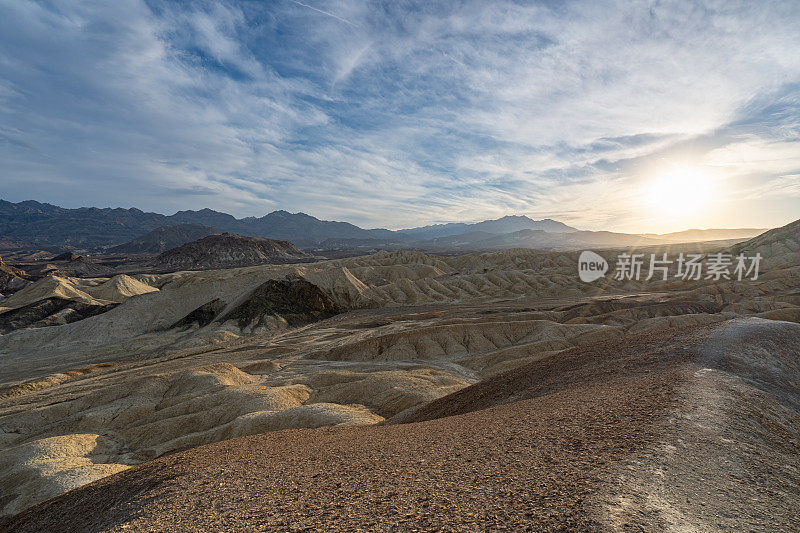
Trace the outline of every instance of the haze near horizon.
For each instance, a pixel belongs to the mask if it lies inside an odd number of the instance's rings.
[[[352,1],[204,2],[137,1],[56,3],[0,0],[0,151],[2,198],[16,202],[30,198],[66,207],[123,206],[164,213],[207,207],[242,218],[284,209],[365,227],[401,228],[448,222],[472,222],[515,214],[554,219],[582,229],[662,234],[694,228],[765,228],[785,225],[800,213],[800,27],[800,4],[789,2],[550,2],[366,3]]]

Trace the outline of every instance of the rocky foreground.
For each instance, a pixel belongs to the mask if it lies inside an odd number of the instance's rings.
[[[744,318],[719,325],[641,334],[570,350],[514,370],[457,392],[382,426],[285,431],[230,440],[157,459],[47,501],[2,524],[13,531],[181,531],[371,529],[459,530],[497,528],[538,530],[732,530],[789,531],[795,526],[800,507],[800,325]]]
[[[797,418],[796,322],[800,322],[800,249],[797,222],[741,245],[734,251],[764,256],[758,280],[637,281],[605,279],[589,285],[576,276],[577,254],[524,250],[446,257],[406,252],[303,264],[91,278],[50,276],[24,287],[0,303],[0,514],[9,528],[42,527],[58,513],[85,521],[88,531],[132,524],[139,529],[163,529],[167,516],[184,517],[183,529],[246,529],[258,523],[280,528],[341,520],[341,526],[366,526],[366,513],[378,514],[381,527],[394,523],[431,529],[445,522],[481,528],[497,524],[541,528],[697,527],[701,529],[781,529],[796,499]],[[741,497],[756,502],[750,507],[718,507]],[[84,497],[98,502],[96,517],[81,505]],[[618,250],[602,252],[611,262]]]

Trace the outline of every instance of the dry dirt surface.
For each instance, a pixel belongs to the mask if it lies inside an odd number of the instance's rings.
[[[712,517],[722,520],[733,511],[713,512],[717,497],[704,498],[706,515],[691,507],[705,489],[694,453],[704,464],[733,472],[743,489],[758,490],[775,475],[748,471],[752,463],[783,464],[782,476],[791,481],[794,456],[746,439],[755,434],[796,446],[795,382],[785,382],[796,370],[760,377],[740,378],[780,352],[771,344],[757,345],[747,362],[724,368],[719,346],[729,346],[737,354],[748,327],[777,344],[800,320],[800,245],[797,223],[765,234],[740,250],[765,256],[758,281],[641,282],[605,280],[586,285],[576,275],[577,254],[519,250],[448,257],[402,252],[304,264],[92,278],[53,276],[35,282],[0,302],[0,405],[0,516],[18,515],[44,501],[116,473],[139,472],[214,443],[267,433],[310,429],[308,442],[341,434],[340,448],[367,435],[393,435],[395,423],[410,422],[402,428],[426,427],[452,449],[458,446],[447,421],[454,416],[477,421],[464,430],[479,440],[502,429],[480,426],[472,411],[491,408],[518,417],[517,403],[586,391],[601,404],[621,394],[608,408],[626,412],[630,398],[647,397],[645,379],[659,379],[652,390],[669,390],[664,402],[683,402],[662,417],[654,398],[647,410],[620,419],[634,430],[640,417],[648,435],[658,421],[668,420],[676,433],[703,434],[717,445],[676,436],[596,464],[588,454],[586,469],[616,464],[613,476],[596,476],[610,492],[612,481],[622,487],[591,519],[607,527],[627,528],[626,522],[649,524],[636,513],[657,516],[664,527],[716,530]],[[634,371],[657,368],[657,348],[667,337],[705,327],[709,333],[681,340],[663,371]],[[753,493],[754,510],[783,504],[789,490]],[[553,413],[540,412],[535,440],[573,426],[548,419]],[[741,445],[740,455],[715,463],[717,449],[730,441]],[[601,446],[623,445],[623,437]],[[618,251],[603,251],[612,262]],[[739,433],[724,436],[737,423]],[[730,408],[745,416],[730,417]]]
[[[367,427],[285,431],[230,440],[167,456],[100,480],[34,507],[2,524],[8,531],[110,531],[389,530],[445,530],[524,529],[540,531],[585,530],[792,531],[800,514],[800,389],[800,326],[757,319],[741,319],[718,325],[642,334],[576,348],[500,375],[439,400],[417,418],[451,415],[423,421]]]

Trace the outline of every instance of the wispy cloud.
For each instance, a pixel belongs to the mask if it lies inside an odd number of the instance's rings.
[[[290,0],[298,5],[312,10],[322,14],[326,15],[351,26],[355,27],[359,27],[359,25],[352,22],[327,11],[322,10],[314,7],[310,5],[302,3],[296,0]]]
[[[707,167],[725,182],[725,203],[697,216],[691,224],[758,226],[782,222],[799,212],[796,196],[775,208],[775,195],[758,196],[759,185],[777,180],[776,190],[793,190],[798,174],[797,148],[800,118],[800,4],[789,2],[704,1],[622,2],[550,2],[366,3],[354,0],[256,3],[119,0],[112,5],[97,1],[48,3],[0,0],[0,145],[2,196],[11,199],[33,198],[69,205],[130,205],[163,211],[207,206],[241,215],[260,215],[272,209],[304,210],[317,216],[390,227],[518,213],[558,217],[583,227],[649,231],[656,222],[637,203],[637,188],[664,165],[676,161]]]

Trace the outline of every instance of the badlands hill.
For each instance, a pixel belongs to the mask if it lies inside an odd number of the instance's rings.
[[[211,235],[167,251],[160,254],[152,263],[153,269],[165,271],[229,268],[271,263],[292,263],[313,260],[312,256],[301,251],[289,242],[224,233],[220,235]]]
[[[442,398],[388,426],[285,431],[234,439],[175,454],[126,470],[36,506],[5,522],[14,531],[72,530],[157,530],[162,531],[332,528],[343,529],[472,529],[499,528],[548,530],[792,530],[800,510],[800,381],[800,325],[756,319],[737,319],[718,325],[633,335],[568,350],[495,377]],[[107,448],[93,439],[85,448]]]
[[[30,283],[31,277],[24,271],[7,264],[0,257],[0,298],[4,297],[23,288]]]
[[[443,247],[468,250],[472,249],[481,250],[496,250],[516,248],[528,248],[552,250],[567,250],[624,247],[635,246],[655,246],[661,244],[660,240],[641,236],[603,231],[576,231],[557,233],[540,230],[526,229],[504,234],[495,235],[482,232],[478,232],[435,239],[424,244],[432,248]]]
[[[736,255],[740,253],[760,253],[765,259],[765,266],[777,269],[790,267],[800,262],[800,220],[787,224],[787,225],[764,233],[746,242],[733,246],[730,252]]]
[[[0,303],[0,335],[22,329],[39,328],[70,323],[108,311],[126,299],[138,295],[158,290],[126,275],[119,275],[109,279],[100,278],[88,279],[62,277],[52,274],[26,287]]]
[[[78,310],[64,311],[62,323],[31,323],[0,336],[0,516],[20,514],[3,525],[21,530],[51,529],[55,515],[78,530],[118,528],[192,530],[302,527],[323,519],[343,528],[367,527],[364,514],[372,511],[373,528],[440,528],[442,519],[463,528],[522,527],[549,529],[786,529],[784,517],[796,515],[797,469],[797,323],[800,319],[800,235],[793,224],[764,234],[734,250],[764,256],[758,280],[616,280],[609,276],[588,285],[576,273],[578,253],[522,250],[443,257],[416,252],[385,253],[333,261],[95,278],[50,277],[35,282],[0,303],[0,318],[64,299],[70,305],[109,306],[100,313],[69,322]],[[728,245],[640,248],[641,253],[730,252]],[[619,249],[600,252],[613,264]],[[198,512],[200,500],[219,503]],[[168,515],[195,522],[163,522]],[[38,507],[31,506],[85,485]]]
[[[212,235],[217,235],[221,232],[212,226],[190,224],[182,224],[173,226],[162,226],[140,237],[134,239],[127,243],[112,247],[106,250],[107,253],[124,254],[158,254],[196,240]]]
[[[80,277],[91,277],[108,275],[112,269],[84,256],[76,254],[72,252],[67,252],[46,260],[37,262],[33,264],[25,264],[25,269],[30,275],[37,279],[47,276],[54,275]]]

